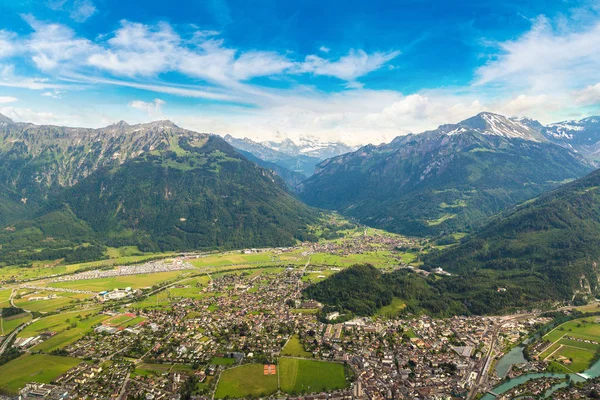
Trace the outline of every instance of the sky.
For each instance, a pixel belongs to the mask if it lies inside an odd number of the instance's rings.
[[[132,124],[167,118],[190,130],[263,140],[306,137],[357,144],[386,142],[399,135],[433,129],[443,123],[455,123],[485,110],[509,116],[528,116],[548,123],[600,115],[600,1],[484,0],[433,1],[279,0],[0,0],[0,112],[16,121],[86,127],[102,127],[123,119]]]

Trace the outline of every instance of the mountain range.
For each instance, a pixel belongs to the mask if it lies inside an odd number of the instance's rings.
[[[324,160],[330,158],[356,150],[357,148],[338,142],[325,142],[315,138],[309,137],[302,137],[297,140],[297,143],[288,138],[278,142],[274,141],[258,142],[252,140],[248,138],[240,139],[235,138],[230,135],[226,135],[224,139],[237,149],[247,153],[251,153],[256,157],[261,160],[275,164],[286,169],[303,175],[305,179],[314,174],[315,166]]]
[[[356,151],[326,160],[317,166],[316,173],[299,186],[300,197],[308,204],[318,207],[337,210],[366,224],[409,235],[428,236],[458,231],[469,231],[481,225],[489,217],[509,207],[553,189],[563,183],[579,178],[594,168],[578,151],[550,142],[541,130],[528,123],[491,113],[482,113],[456,124],[441,125],[437,130],[397,137],[390,144],[365,146]]]
[[[424,310],[442,315],[466,312],[485,313],[547,299],[560,300],[597,293],[600,228],[600,172],[594,172],[593,147],[596,118],[544,126],[533,120],[510,118],[490,113],[482,113],[458,123],[443,125],[432,131],[398,137],[388,144],[365,146],[319,162],[310,178],[281,166],[281,160],[317,160],[327,154],[318,144],[260,143],[186,130],[167,120],[129,126],[123,121],[98,129],[76,128],[18,123],[0,116],[0,265],[27,265],[35,260],[63,259],[68,263],[103,258],[107,247],[133,245],[144,251],[223,249],[293,245],[299,240],[315,240],[314,228],[323,217],[319,210],[310,206],[337,210],[366,224],[409,235],[434,237],[438,244],[454,244],[449,248],[424,255],[424,268],[442,267],[457,275],[440,281],[413,277],[400,272],[394,275],[394,290],[383,284],[378,296],[367,303],[352,300],[357,312],[366,313],[378,304],[389,301],[389,294],[411,296],[413,311]],[[327,283],[313,293],[335,303],[339,285]],[[377,281],[384,278],[364,268],[360,275]],[[299,199],[285,185],[297,187]],[[337,146],[334,153],[353,149]],[[415,293],[412,287],[422,287],[422,293]],[[463,240],[456,232],[469,233]]]
[[[102,245],[136,245],[143,250],[174,250],[288,245],[305,238],[307,225],[318,219],[318,213],[291,196],[278,176],[248,160],[218,136],[185,130],[168,121],[159,121],[147,124],[131,125],[121,122],[99,129],[73,128],[16,123],[3,116],[0,125],[0,223],[5,226],[0,235],[2,259],[16,261],[42,257],[50,258],[48,253],[90,252]]]

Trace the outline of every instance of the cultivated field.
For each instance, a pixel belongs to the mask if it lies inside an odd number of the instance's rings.
[[[344,388],[348,385],[345,376],[344,365],[337,363],[284,357],[280,359],[279,366],[281,390],[291,394],[307,393],[332,390]]]
[[[33,351],[40,351],[49,352],[64,347],[80,338],[94,326],[107,319],[108,316],[95,314],[95,311],[87,311],[85,312],[73,312],[58,314],[43,318],[30,325],[18,334],[19,337],[33,337],[45,332],[57,332],[57,334],[40,344],[32,348]]]
[[[9,303],[10,296],[12,292],[12,289],[3,289],[5,290],[0,290],[0,308],[5,308],[10,306],[10,301]]]
[[[27,313],[23,313],[5,318],[1,318],[0,329],[0,336],[6,336],[16,328],[23,323],[27,322],[32,319],[31,314]]]
[[[0,391],[9,394],[14,394],[28,382],[50,383],[54,379],[75,366],[79,364],[81,360],[74,358],[37,354],[32,355],[24,355],[1,366],[0,367]]]
[[[130,275],[95,279],[60,282],[53,282],[48,285],[52,287],[73,289],[80,290],[86,290],[98,292],[106,290],[121,289],[128,287],[135,289],[139,288],[150,287],[156,284],[173,279],[191,271],[176,271],[162,272],[147,274]]]
[[[297,335],[293,335],[282,350],[281,354],[285,356],[300,357],[308,358],[313,356],[312,354],[304,350],[304,349]]]
[[[591,361],[595,353],[600,347],[600,323],[595,322],[599,317],[589,317],[566,322],[545,335],[544,339],[553,343],[549,348],[539,355],[539,359],[551,362],[550,368],[562,372],[581,372],[588,368]]]
[[[265,396],[276,392],[278,388],[278,380],[277,375],[264,375],[262,364],[248,364],[232,368],[222,372],[215,395],[216,398],[223,398],[228,397],[230,398],[257,397]]]

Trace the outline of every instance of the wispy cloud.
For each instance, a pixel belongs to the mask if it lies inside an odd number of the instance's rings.
[[[80,37],[70,28],[60,24],[43,22],[28,14],[22,16],[34,31],[29,37],[16,39],[13,33],[3,32],[0,39],[7,42],[6,48],[17,42],[24,56],[28,56],[42,72],[50,72],[57,69],[81,72],[85,69],[93,68],[116,76],[133,78],[140,77],[155,77],[168,72],[175,72],[221,85],[231,85],[262,76],[309,74],[332,76],[344,81],[354,81],[367,74],[380,68],[390,60],[400,55],[398,51],[368,53],[362,50],[351,50],[347,55],[336,60],[332,60],[309,54],[304,60],[293,60],[287,53],[283,54],[271,51],[242,51],[226,46],[223,40],[216,37],[219,32],[198,30],[184,38],[169,24],[164,22],[153,25],[122,21],[121,26],[104,41],[99,42]]]
[[[54,10],[59,10],[64,11],[68,13],[70,18],[76,22],[80,23],[84,22],[98,11],[94,4],[91,0],[48,0],[46,4],[50,8]]]
[[[146,102],[139,100],[134,100],[129,103],[129,107],[133,108],[146,113],[151,117],[155,118],[162,115],[162,106],[167,103],[164,100],[156,98],[151,102]]]
[[[333,140],[341,139],[351,143],[380,142],[410,131],[416,132],[433,128],[442,123],[457,122],[478,112],[486,110],[512,115],[528,115],[548,123],[567,113],[577,112],[579,106],[591,107],[600,105],[600,53],[597,45],[600,41],[600,24],[593,18],[579,24],[570,20],[554,21],[542,16],[532,21],[531,28],[518,37],[504,42],[491,42],[482,50],[489,60],[473,71],[473,82],[459,87],[448,86],[405,93],[390,84],[389,89],[370,90],[366,77],[375,70],[397,75],[403,72],[402,68],[391,69],[391,62],[401,65],[403,57],[398,49],[367,51],[363,49],[330,49],[323,46],[311,54],[298,54],[287,50],[240,49],[223,39],[220,32],[187,25],[183,28],[169,23],[146,24],[123,20],[115,30],[91,39],[84,37],[65,25],[42,21],[30,15],[24,15],[33,32],[25,35],[0,30],[0,82],[0,86],[41,90],[43,96],[54,97],[73,87],[94,89],[109,85],[143,90],[152,93],[148,98],[137,97],[114,119],[140,118],[141,112],[153,118],[167,116],[192,129],[268,139],[280,131],[291,137],[310,134]],[[178,108],[175,101],[171,102],[169,95],[203,100],[203,107]],[[89,114],[72,116],[73,123],[99,124],[109,117]],[[44,116],[29,109],[8,109],[17,120],[30,115],[39,122]],[[334,78],[326,81],[340,83],[335,89],[319,90],[322,75]],[[54,112],[47,114],[48,122],[72,120]],[[30,68],[14,69],[17,59],[38,72],[23,76]],[[282,86],[261,84],[266,76],[286,83]],[[161,98],[149,100],[159,96],[169,100],[169,108]]]
[[[9,96],[0,96],[0,104],[5,104],[12,103],[17,101],[19,100],[15,97]]]
[[[600,104],[600,82],[594,85],[590,85],[583,89],[574,93],[574,97],[577,104],[582,105],[595,105]]]
[[[87,0],[75,0],[73,7],[70,13],[70,17],[77,22],[84,22],[94,14],[98,11],[92,2],[93,1]]]
[[[380,52],[369,54],[362,50],[350,50],[349,54],[334,61],[322,58],[316,55],[311,55],[307,56],[304,62],[297,65],[298,71],[302,73],[306,72],[318,75],[332,76],[347,81],[353,81],[356,79],[380,68],[386,63],[400,55],[400,51]]]
[[[61,91],[55,90],[57,91],[50,91],[42,93],[41,96],[53,98],[57,99],[61,98],[61,96],[63,92]]]
[[[565,88],[589,84],[590,79],[598,80],[598,72],[600,68],[600,22],[596,21],[588,25],[568,24],[562,19],[555,22],[541,15],[534,22],[531,29],[519,38],[504,42],[492,43],[499,51],[497,56],[476,71],[476,84],[481,85],[491,84],[504,85],[537,91],[563,90]]]

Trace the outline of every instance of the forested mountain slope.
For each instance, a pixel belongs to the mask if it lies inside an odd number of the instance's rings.
[[[420,134],[398,137],[389,144],[378,146],[366,146],[354,152],[324,161],[317,168],[317,172],[300,186],[300,197],[310,205],[337,210],[367,224],[403,234],[425,236],[472,229],[484,223],[487,218],[503,210],[554,188],[567,181],[579,178],[590,171],[591,167],[582,157],[567,149],[548,142],[538,131],[516,121],[495,114],[484,113],[454,125],[444,125],[435,130]]]

